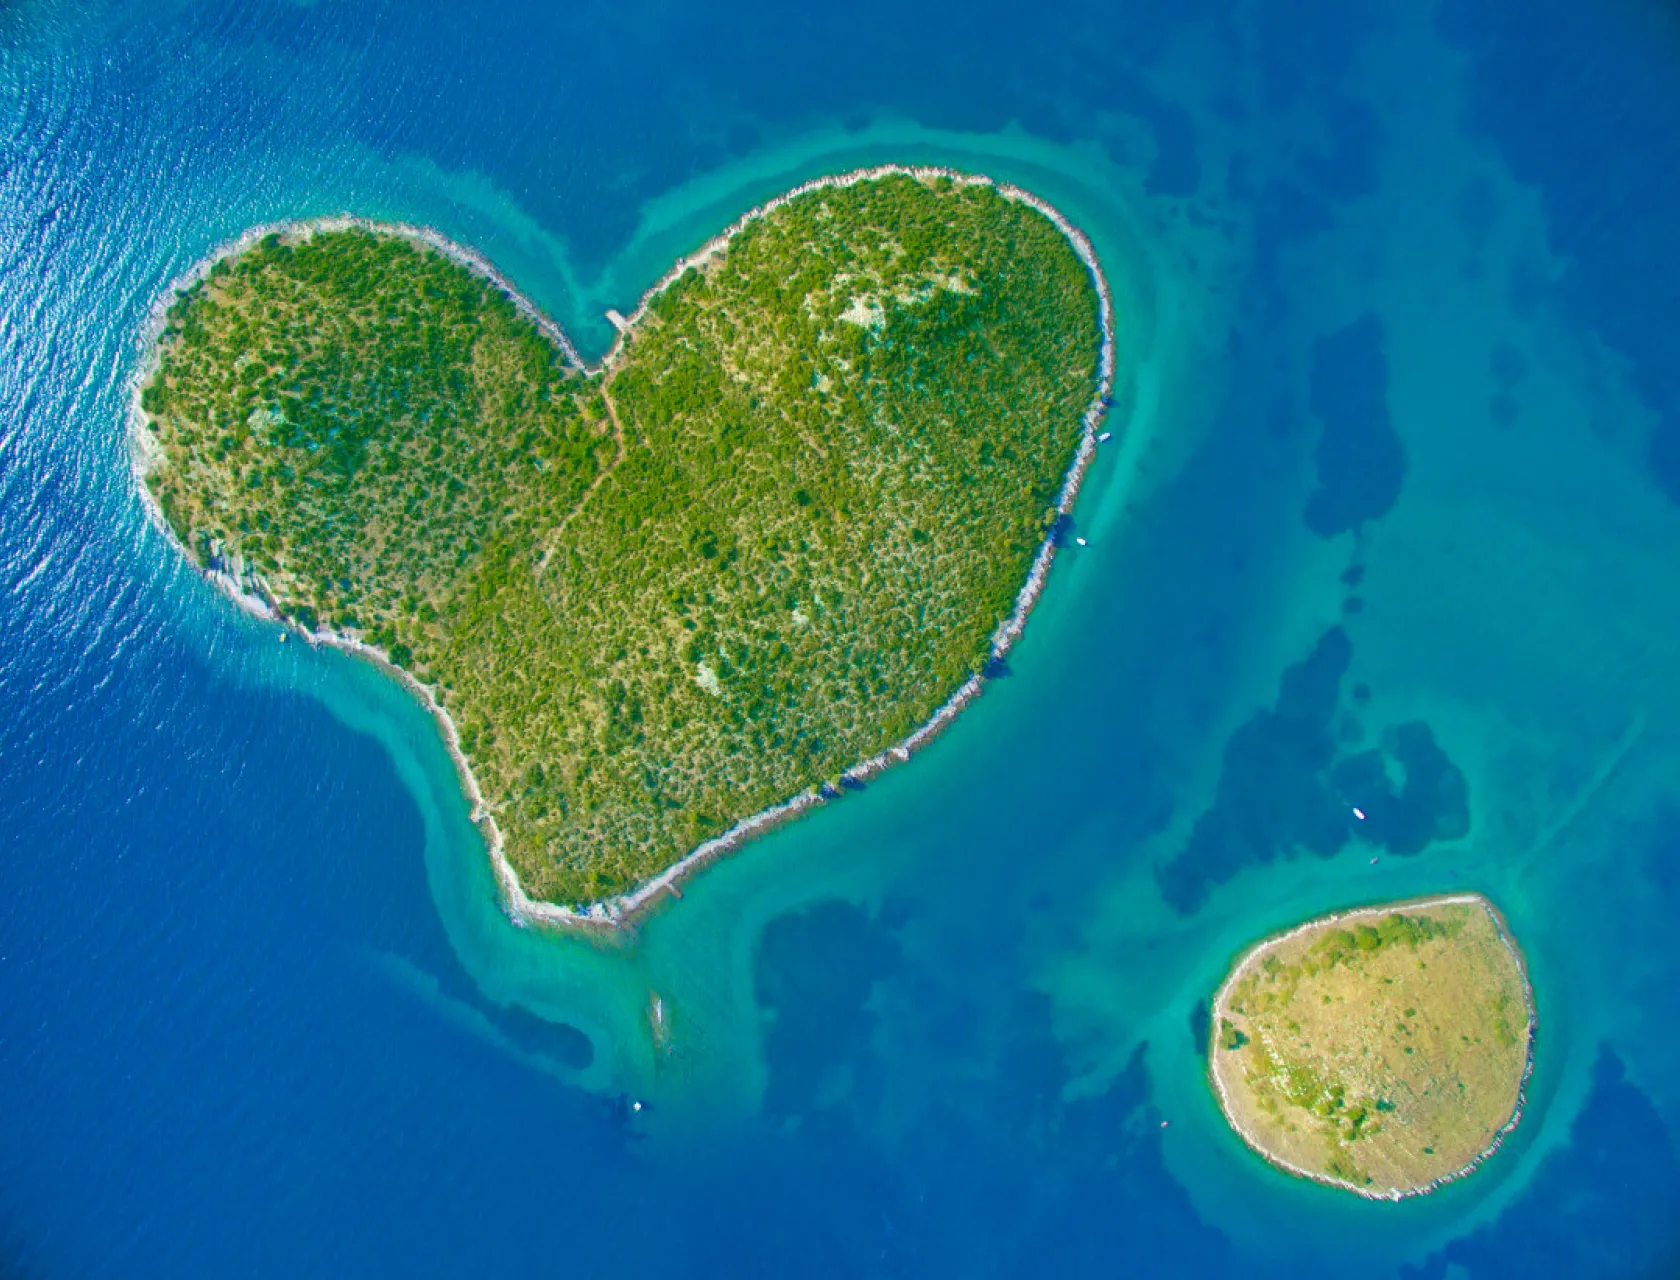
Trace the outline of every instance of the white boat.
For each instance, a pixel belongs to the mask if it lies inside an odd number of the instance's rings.
[[[1077,546],[1084,547],[1088,545],[1087,540],[1083,537],[1076,537]]]
[[[1112,432],[1104,431],[1096,438],[1099,444],[1107,442],[1111,437]]]

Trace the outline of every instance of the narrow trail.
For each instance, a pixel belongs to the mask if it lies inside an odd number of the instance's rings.
[[[574,507],[555,528],[550,535],[537,571],[539,576],[546,570],[564,532],[575,517],[581,513],[604,482],[626,458],[625,436],[607,386],[604,379],[601,389],[601,393],[611,427],[615,448],[615,455],[611,463],[596,476]]]

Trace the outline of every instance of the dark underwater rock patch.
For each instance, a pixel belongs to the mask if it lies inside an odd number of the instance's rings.
[[[1598,8],[1555,0],[1514,7],[1499,0],[1445,0],[1437,19],[1442,36],[1472,59],[1466,81],[1469,123],[1489,138],[1516,179],[1539,190],[1551,250],[1566,267],[1555,285],[1526,278],[1513,284],[1557,301],[1568,317],[1629,359],[1632,387],[1658,415],[1644,460],[1651,479],[1670,499],[1680,503],[1680,328],[1680,274],[1666,267],[1672,228],[1680,218],[1680,100],[1674,93],[1674,50],[1680,23],[1674,5],[1637,6],[1612,19]],[[1495,411],[1514,421],[1514,408]]]
[[[582,1070],[590,1066],[594,1058],[593,1044],[584,1032],[564,1022],[552,1022],[537,1016],[520,1007],[511,1005],[506,1007],[495,1006],[485,1009],[486,1015],[501,1034],[522,1050],[547,1057],[570,1069]]]
[[[1322,428],[1316,453],[1317,485],[1307,502],[1303,516],[1310,530],[1322,537],[1333,537],[1387,514],[1400,494],[1407,466],[1403,446],[1392,425],[1387,406],[1387,369],[1382,322],[1369,312],[1346,327],[1314,342],[1309,401]]]
[[[877,983],[902,972],[903,958],[890,924],[845,901],[833,900],[772,919],[760,939],[754,966],[755,995],[764,1019],[764,1054],[768,1075],[764,1104],[767,1115],[782,1120],[803,1116],[808,1123],[816,1111],[854,1106],[858,1098],[839,1094],[827,1086],[842,1078],[850,1080],[849,1095],[870,1092],[867,1081],[880,1070],[869,1042],[878,1017],[868,1005]]]
[[[1396,726],[1387,732],[1383,749],[1370,749],[1342,759],[1330,772],[1329,783],[1346,806],[1359,808],[1366,816],[1358,832],[1365,840],[1399,856],[1417,855],[1433,841],[1462,838],[1469,830],[1468,788],[1463,773],[1446,757],[1426,723],[1419,721]],[[1392,761],[1401,777],[1398,786],[1388,766]]]
[[[1157,879],[1166,901],[1183,915],[1199,910],[1209,891],[1251,865],[1268,863],[1304,850],[1325,858],[1339,853],[1354,836],[1393,855],[1413,856],[1435,841],[1463,838],[1470,826],[1468,784],[1422,720],[1400,724],[1385,731],[1381,747],[1345,753],[1339,724],[1351,720],[1342,704],[1341,687],[1353,653],[1347,632],[1338,625],[1323,633],[1308,656],[1283,670],[1276,701],[1237,728],[1226,744],[1214,802],[1197,820],[1183,848],[1156,868]]]

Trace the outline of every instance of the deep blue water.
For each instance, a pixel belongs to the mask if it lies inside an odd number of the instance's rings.
[[[1657,0],[971,5],[401,4],[260,1],[109,6],[13,0],[0,9],[0,1265],[3,1275],[462,1275],[514,1268],[575,1274],[1680,1276],[1680,834],[1680,240],[1680,9]],[[1092,546],[1063,558],[1004,679],[914,763],[706,872],[631,938],[609,948],[515,931],[501,915],[444,754],[426,717],[374,673],[235,616],[146,526],[128,470],[123,414],[145,314],[172,277],[253,222],[343,210],[426,222],[486,251],[591,351],[663,267],[760,199],[812,174],[883,160],[935,161],[988,171],[1050,197],[1090,233],[1116,286],[1128,387],[1075,519]],[[1504,1151],[1471,1179],[1425,1200],[1374,1206],[1276,1175],[1225,1130],[1203,1078],[1200,1005],[1237,949],[1278,926],[1331,907],[1462,886],[1494,897],[1530,957],[1542,1027],[1527,1116]],[[672,1011],[669,1053],[647,1034],[652,992]]]

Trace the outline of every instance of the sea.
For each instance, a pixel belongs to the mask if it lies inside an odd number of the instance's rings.
[[[594,1276],[1660,1277],[1680,1275],[1680,11],[1671,0],[1047,0],[1043,3],[323,0],[0,0],[0,1276]],[[1030,188],[1089,233],[1114,288],[1121,384],[1072,529],[1021,643],[975,705],[915,759],[705,870],[634,928],[607,941],[516,927],[506,916],[436,726],[405,692],[354,657],[312,649],[233,609],[148,524],[130,467],[125,418],[148,316],[173,279],[254,223],[343,212],[428,225],[484,253],[592,356],[664,269],[757,203],[810,177],[885,161],[956,166]],[[1275,1171],[1226,1127],[1207,1081],[1207,997],[1249,943],[1323,911],[1457,889],[1487,894],[1525,953],[1540,1020],[1523,1120],[1477,1172],[1426,1197],[1373,1203]]]

